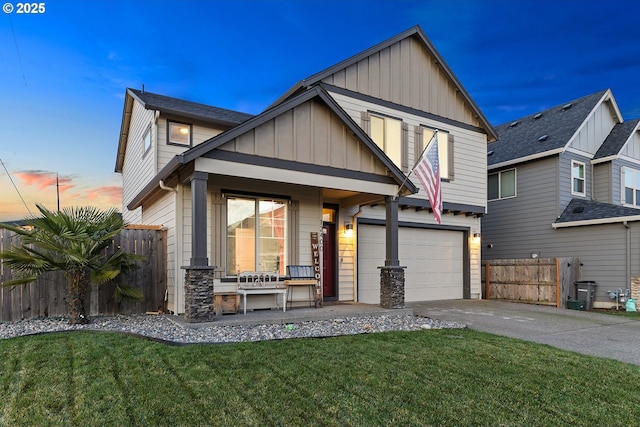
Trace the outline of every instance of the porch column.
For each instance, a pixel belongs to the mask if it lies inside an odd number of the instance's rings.
[[[398,239],[398,197],[387,196],[385,199],[386,215],[386,251],[385,265],[381,267],[380,280],[380,305],[385,308],[404,308],[404,286],[405,282],[404,275],[405,266],[400,266],[398,251],[399,246]]]
[[[208,266],[207,249],[207,187],[208,173],[195,171],[190,179],[191,185],[192,221],[192,253],[190,263],[191,266]]]
[[[190,323],[212,321],[214,314],[213,304],[214,300],[214,271],[216,267],[208,266],[207,247],[207,189],[208,173],[195,171],[190,178],[191,188],[192,228],[191,245],[191,257],[189,266],[182,267],[185,271],[185,280],[184,284],[185,296],[185,320]]]

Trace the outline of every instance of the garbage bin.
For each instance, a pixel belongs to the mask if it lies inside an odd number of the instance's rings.
[[[576,300],[581,300],[585,302],[585,310],[591,310],[593,307],[593,302],[595,298],[595,291],[597,286],[595,281],[574,281],[575,289]]]

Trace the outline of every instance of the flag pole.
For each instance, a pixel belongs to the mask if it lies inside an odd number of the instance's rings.
[[[409,178],[411,174],[420,160],[421,160],[424,154],[424,153],[431,144],[431,143],[438,133],[438,129],[434,129],[434,133],[432,137],[422,150],[420,155],[416,160],[413,167],[405,177],[402,183],[397,192],[395,197],[397,197]],[[415,140],[414,143],[415,145]]]

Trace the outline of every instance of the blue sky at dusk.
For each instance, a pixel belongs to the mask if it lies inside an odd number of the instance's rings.
[[[39,202],[52,209],[56,206],[56,173],[59,177],[61,205],[90,205],[121,208],[121,177],[114,170],[125,88],[145,86],[147,91],[255,114],[260,112],[296,82],[418,24],[492,124],[496,125],[610,87],[626,120],[640,117],[640,0],[429,0],[417,1],[389,0],[207,0],[94,0],[90,1],[44,0],[44,14],[17,14],[18,3],[11,0],[12,13],[0,12],[0,159],[10,174],[0,164],[0,221],[23,218]],[[27,206],[23,203],[14,186],[18,188]]]

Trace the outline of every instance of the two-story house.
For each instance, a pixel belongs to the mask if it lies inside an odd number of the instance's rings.
[[[234,291],[238,274],[243,271],[277,271],[284,277],[287,265],[311,264],[313,235],[320,235],[323,299],[380,304],[381,266],[403,269],[405,301],[480,297],[481,293],[480,254],[480,218],[486,213],[486,143],[496,139],[495,131],[420,28],[414,27],[297,83],[262,113],[252,116],[127,88],[115,171],[123,175],[123,215],[128,222],[161,225],[167,229],[168,284],[168,309],[179,314],[185,311],[184,266],[215,266],[215,291]],[[410,171],[437,129],[443,208],[441,223],[435,221],[426,194]],[[273,307],[273,298],[251,298],[249,309]]]
[[[611,90],[598,92],[495,127],[500,139],[488,145],[488,213],[483,219],[483,259],[546,257],[579,257],[582,263],[582,280],[596,281],[597,286],[594,307],[610,307],[609,291],[629,289],[631,277],[640,275],[640,166],[640,136],[638,119],[624,122]]]

